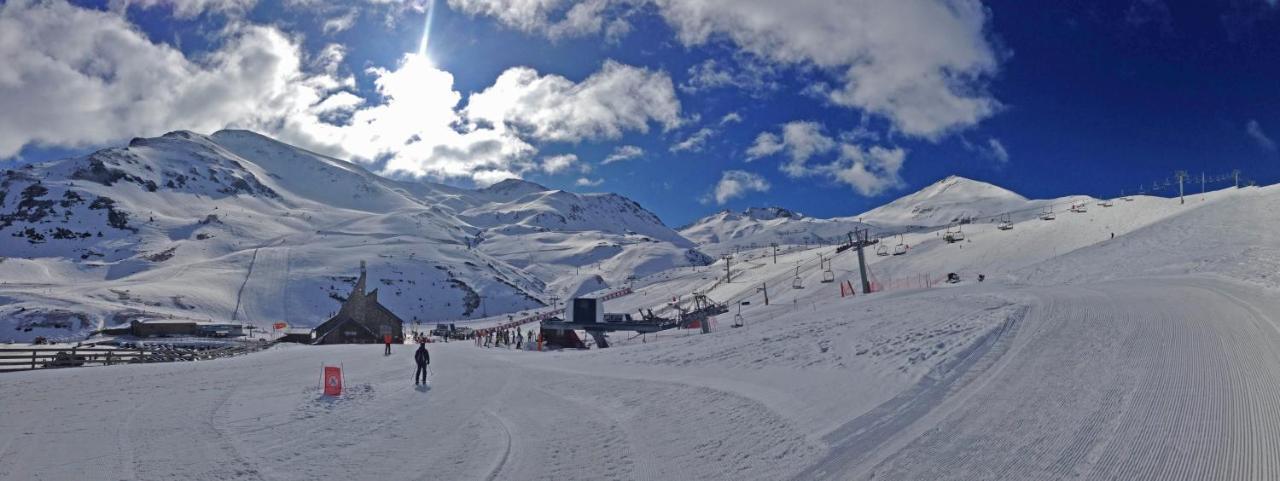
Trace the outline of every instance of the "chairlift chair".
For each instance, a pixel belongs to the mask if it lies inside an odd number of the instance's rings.
[[[900,240],[898,244],[894,248],[893,255],[895,256],[902,255],[906,253],[908,248],[904,241],[903,236],[900,235]]]
[[[1051,221],[1056,218],[1053,212],[1052,207],[1049,207],[1044,210],[1043,209],[1039,217],[1039,218],[1046,221]]]
[[[822,283],[830,283],[834,282],[835,278],[833,271],[829,268],[823,272],[823,278]]]
[[[738,312],[735,314],[733,322],[730,326],[734,328],[744,327],[745,324],[744,319],[741,313],[741,309],[744,302],[739,302],[738,307]]]
[[[1013,229],[1013,225],[1010,216],[1007,214],[1001,216],[999,221],[998,228],[1000,230],[1009,230]]]
[[[793,289],[804,289],[803,285],[802,280],[799,275],[799,265],[796,268],[796,274],[792,285]]]
[[[876,255],[881,256],[888,256],[889,254],[888,246],[881,241],[876,248]]]
[[[964,240],[964,235],[959,225],[955,225],[952,227],[948,227],[947,231],[944,234],[944,240],[948,243],[953,243],[958,242]]]

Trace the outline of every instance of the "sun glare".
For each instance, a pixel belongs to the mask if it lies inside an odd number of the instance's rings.
[[[427,48],[429,44],[432,19],[434,14],[435,0],[431,0],[428,4],[427,12],[424,24],[424,28],[417,54],[427,57]]]

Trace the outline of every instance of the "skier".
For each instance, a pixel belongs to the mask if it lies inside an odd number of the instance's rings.
[[[429,364],[429,353],[425,345],[425,342],[421,342],[415,353],[415,360],[417,367],[415,375],[415,385],[426,383],[427,367]]]
[[[392,335],[390,334],[385,334],[384,337],[385,350],[384,355],[391,355],[391,351]]]

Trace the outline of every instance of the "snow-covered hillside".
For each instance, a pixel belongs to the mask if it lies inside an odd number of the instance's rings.
[[[1055,206],[1061,211],[1075,201],[1088,202],[1094,200],[1085,196],[1076,196],[1050,200],[1030,200],[1016,193],[994,185],[957,176],[950,176],[920,190],[855,217],[867,223],[883,227],[935,227],[958,223],[965,223],[1006,213],[1033,214],[1044,207]]]
[[[431,321],[461,319],[540,306],[564,284],[565,274],[596,275],[605,286],[674,266],[705,263],[706,256],[638,204],[615,194],[573,194],[519,181],[502,182],[487,189],[469,190],[429,183],[388,180],[349,163],[315,154],[247,131],[222,131],[209,136],[177,131],[158,138],[134,139],[129,146],[0,172],[0,320],[0,340],[44,336],[73,338],[94,329],[140,319],[168,317],[242,321],[262,325],[280,321],[302,326],[317,324],[336,308],[354,280],[361,261],[367,261],[373,287],[381,288],[381,300],[407,320]]]
[[[725,210],[698,220],[679,229],[681,234],[698,244],[705,253],[716,255],[731,252],[736,248],[765,246],[774,243],[786,245],[817,244],[827,244],[844,242],[853,230],[867,226],[854,219],[818,219],[779,207],[749,208],[742,212]]]

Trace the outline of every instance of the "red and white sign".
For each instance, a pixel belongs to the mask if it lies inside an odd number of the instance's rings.
[[[342,371],[340,367],[328,366],[324,366],[323,380],[324,384],[324,395],[331,396],[340,396],[342,391],[342,386],[343,382]]]

